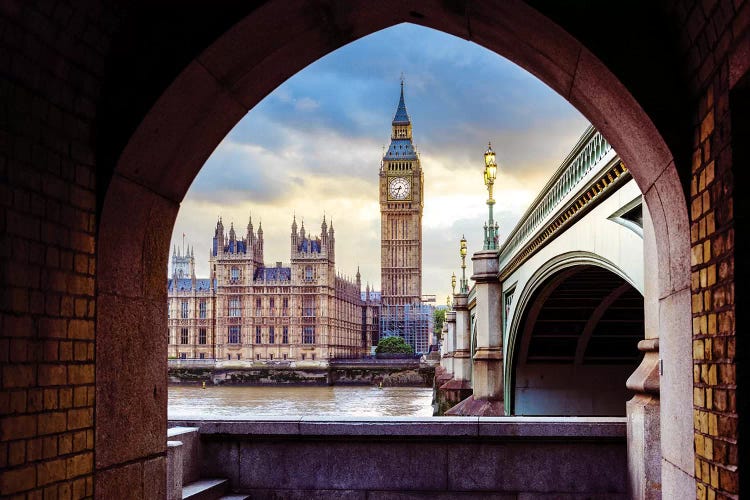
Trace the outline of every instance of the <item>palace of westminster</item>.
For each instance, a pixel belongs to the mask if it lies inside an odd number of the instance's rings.
[[[256,232],[250,219],[245,235],[238,235],[232,223],[227,234],[221,218],[217,222],[210,252],[210,278],[196,278],[194,249],[173,249],[172,269],[168,284],[169,357],[186,359],[308,362],[327,363],[330,359],[364,357],[382,336],[400,335],[419,353],[428,352],[432,326],[432,307],[423,303],[421,286],[422,248],[423,174],[419,158],[412,140],[412,125],[405,106],[402,81],[399,103],[392,124],[391,144],[382,159],[379,177],[381,224],[381,272],[382,294],[370,289],[369,285],[363,290],[359,269],[353,282],[336,271],[334,227],[323,218],[319,235],[310,234],[293,219],[290,238],[290,264],[287,268],[278,261],[273,267],[265,266],[263,230],[260,224]]]

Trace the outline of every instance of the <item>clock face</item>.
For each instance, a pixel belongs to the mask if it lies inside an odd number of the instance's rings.
[[[397,177],[390,180],[389,185],[389,195],[391,199],[398,200],[404,200],[409,196],[410,192],[410,182],[405,178],[401,177]]]

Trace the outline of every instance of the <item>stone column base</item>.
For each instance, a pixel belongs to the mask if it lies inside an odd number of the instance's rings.
[[[472,391],[469,381],[462,381],[453,378],[453,374],[449,372],[442,367],[437,366],[435,372],[433,400],[434,416],[440,416],[444,415],[446,411],[458,403],[463,399],[471,395]]]
[[[628,475],[631,498],[641,500],[656,500],[662,498],[661,483],[660,418],[660,402],[658,396],[646,394],[637,394],[626,403],[627,424],[628,462]]]
[[[445,416],[505,416],[504,401],[500,400],[479,399],[475,399],[474,396],[470,396],[449,410],[445,412]]]

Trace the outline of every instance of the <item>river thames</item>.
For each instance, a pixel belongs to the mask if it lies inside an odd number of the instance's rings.
[[[311,387],[289,386],[208,386],[205,390],[197,386],[170,386],[168,390],[168,419],[248,419],[261,416],[287,417],[292,416],[348,416],[365,417],[388,416],[432,416],[432,389],[416,387],[385,387],[381,389],[369,386],[319,386]]]

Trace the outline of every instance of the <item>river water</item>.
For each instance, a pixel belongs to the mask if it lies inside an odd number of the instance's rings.
[[[385,387],[381,389],[369,386],[316,386],[312,387],[276,386],[249,387],[245,386],[208,386],[205,390],[197,386],[169,386],[168,391],[168,419],[250,419],[261,416],[283,417],[298,416],[345,416],[366,417],[389,416],[432,416],[432,389],[415,387]]]

